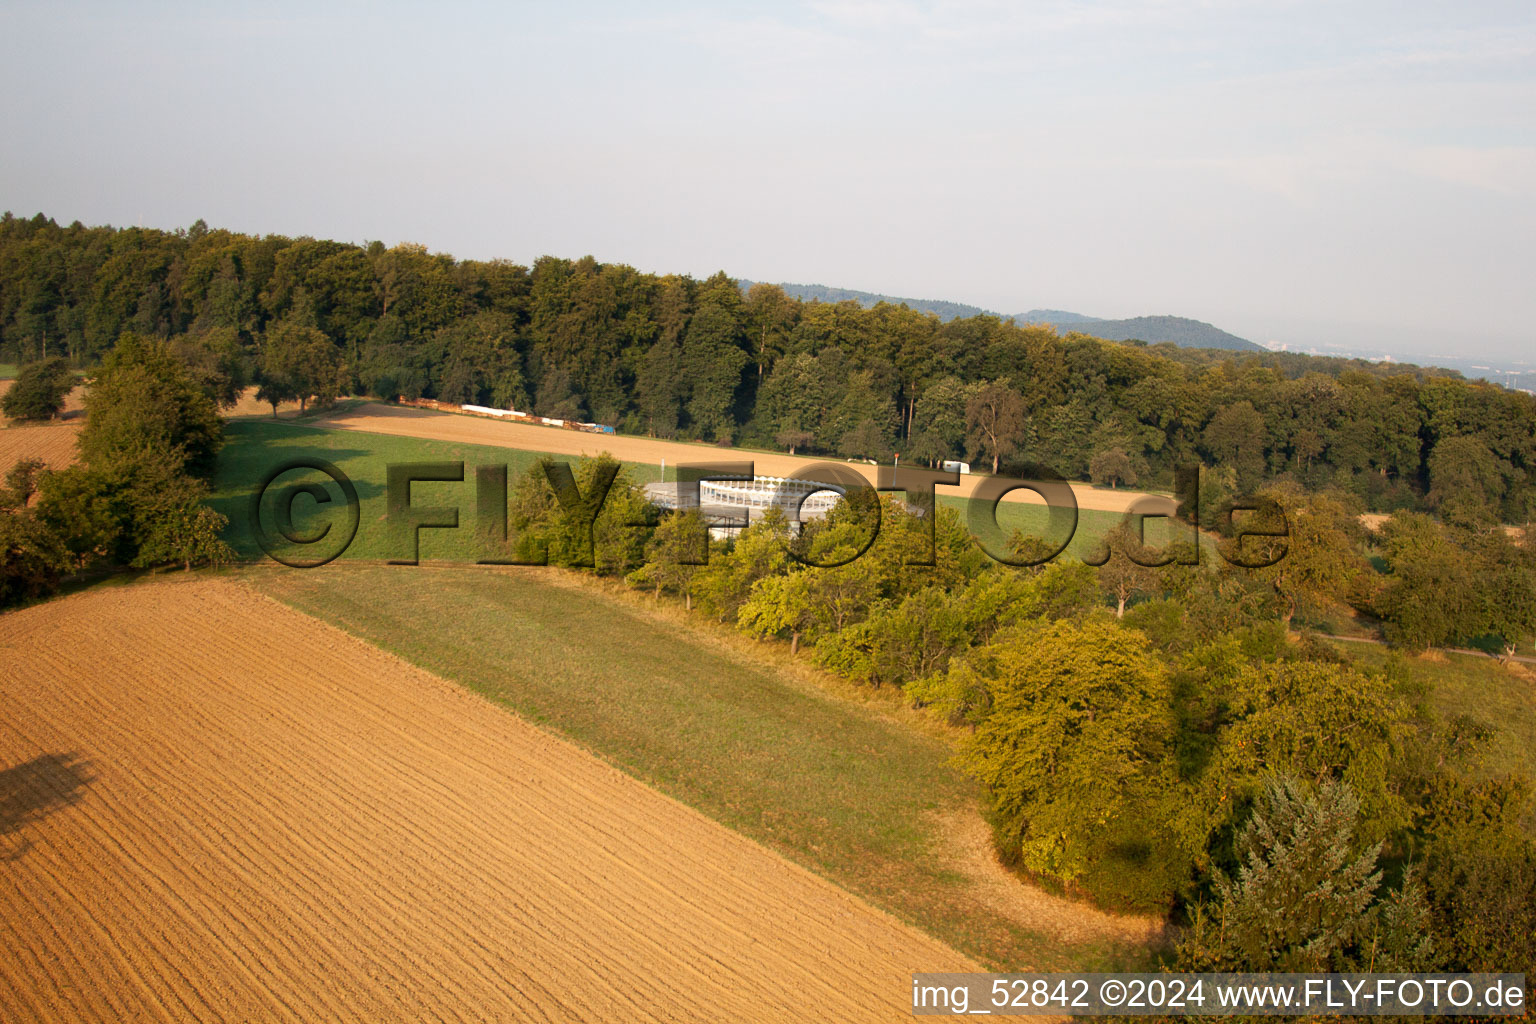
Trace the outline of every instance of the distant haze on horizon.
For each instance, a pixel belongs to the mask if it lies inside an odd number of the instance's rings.
[[[0,31],[12,43],[0,79],[9,102],[1,111],[0,209],[96,224],[184,227],[196,219],[240,231],[421,244],[462,257],[592,256],[649,270],[809,283],[973,304],[1007,313],[1045,306],[1109,318],[1164,314],[1198,318],[1261,343],[1520,359],[1536,348],[1536,4],[1528,3],[1043,3],[970,2],[915,4],[830,0],[797,4],[540,5],[396,7],[272,4],[237,9],[154,3],[131,11],[96,3],[11,3],[0,11]]]

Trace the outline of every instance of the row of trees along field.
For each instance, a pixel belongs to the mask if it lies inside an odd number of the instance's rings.
[[[1389,635],[1408,647],[1491,634],[1499,646],[1527,645],[1536,633],[1536,551],[1497,530],[1477,531],[1402,512],[1373,535],[1359,526],[1358,499],[1271,490],[1295,527],[1289,556],[1265,570],[1239,569],[1216,557],[1153,569],[1129,523],[1109,533],[1101,569],[1070,559],[1024,569],[1001,565],[982,553],[954,511],[942,507],[933,520],[935,565],[911,566],[928,552],[928,522],[892,498],[882,499],[879,537],[860,558],[834,568],[806,568],[791,553],[823,565],[843,562],[867,543],[870,508],[846,500],[796,538],[775,511],[731,541],[708,542],[696,512],[665,516],[649,534],[630,528],[644,500],[615,462],[586,460],[575,474],[582,495],[605,473],[617,478],[589,536],[580,505],[559,506],[537,464],[512,490],[509,551],[618,578],[758,637],[786,641],[832,672],[864,685],[895,688],[955,728],[961,765],[984,785],[997,847],[1004,859],[1036,879],[1110,907],[1167,913],[1185,927],[1176,958],[1187,970],[1527,970],[1536,969],[1536,845],[1526,827],[1532,780],[1480,757],[1488,732],[1467,718],[1439,715],[1395,660],[1371,669],[1309,633],[1295,640],[1289,626],[1351,603],[1386,615]],[[1042,541],[1014,534],[1014,554],[1039,558]]]
[[[224,433],[216,397],[164,341],[125,334],[96,369],[86,399],[87,419],[77,438],[78,461],[67,468],[51,471],[32,458],[10,466],[0,487],[0,608],[54,592],[63,577],[87,571],[123,567],[220,564],[232,560],[234,554],[220,537],[228,521],[203,503]],[[29,364],[5,397],[5,414],[22,419],[47,418],[58,411],[74,381],[57,359]]]
[[[1275,478],[1354,493],[1371,509],[1430,508],[1465,524],[1527,520],[1536,508],[1536,399],[1442,371],[1282,354],[1242,354],[1116,343],[978,316],[945,323],[902,306],[803,303],[766,284],[743,293],[723,272],[704,280],[642,273],[628,266],[544,257],[529,268],[502,261],[456,260],[415,245],[367,245],[212,230],[200,221],[185,231],[96,228],[5,215],[0,221],[0,358],[24,361],[60,354],[79,367],[99,362],[123,331],[178,341],[198,365],[239,385],[254,379],[272,401],[364,393],[520,408],[559,418],[591,419],[633,432],[855,457],[994,460],[1016,453],[1073,478],[1116,484],[1169,485],[1176,465],[1200,462],[1228,469],[1238,490]]]

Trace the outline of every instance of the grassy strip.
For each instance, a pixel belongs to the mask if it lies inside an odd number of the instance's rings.
[[[1140,962],[1144,952],[1101,945],[1068,946],[1029,932],[985,903],[949,853],[943,822],[959,813],[974,813],[977,789],[951,767],[947,740],[900,721],[896,701],[861,704],[774,668],[765,650],[752,657],[699,625],[651,612],[635,600],[541,570],[486,571],[467,567],[423,568],[340,565],[307,572],[251,569],[245,572],[265,593],[480,693],[585,746],[618,767],[996,968],[1063,968]]]

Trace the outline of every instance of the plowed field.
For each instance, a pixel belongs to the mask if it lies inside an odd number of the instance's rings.
[[[33,424],[13,424],[0,415],[0,477],[17,462],[24,458],[39,458],[51,468],[62,468],[74,461],[76,435],[83,422],[83,388],[77,386],[68,394],[62,420]],[[4,395],[14,382],[0,379],[0,396]]]
[[[84,421],[76,420],[53,424],[0,427],[0,476],[24,458],[39,458],[51,468],[60,469],[72,463],[76,456],[75,445],[79,427]]]
[[[0,616],[0,1014],[1,1021],[239,1020],[243,1021],[894,1020],[907,1017],[911,970],[976,970],[958,954],[487,701],[232,582],[191,576],[126,588],[102,589]]]

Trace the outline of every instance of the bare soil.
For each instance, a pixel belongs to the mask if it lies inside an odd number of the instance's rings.
[[[178,575],[151,583],[92,591],[0,616],[0,1016],[0,1020],[418,1021],[905,1020],[913,970],[977,970],[959,954],[489,702],[227,579]]]
[[[33,458],[42,460],[49,468],[60,469],[69,465],[77,458],[75,445],[81,420],[50,424],[0,427],[0,476],[22,459]]]
[[[42,460],[49,468],[60,469],[72,463],[76,458],[75,444],[77,433],[83,422],[83,388],[75,387],[66,398],[66,407],[58,420],[41,423],[25,423],[9,421],[0,415],[0,477],[21,459],[34,458]],[[0,397],[14,384],[12,380],[0,380]]]

